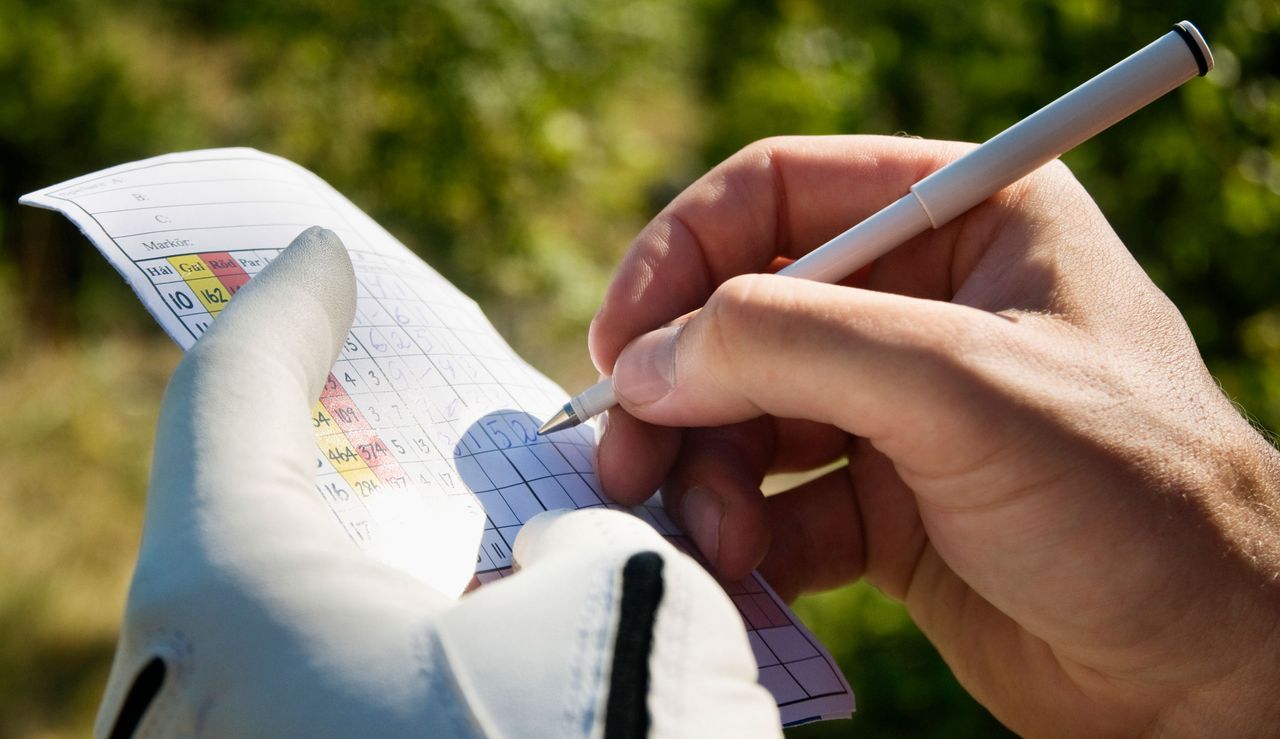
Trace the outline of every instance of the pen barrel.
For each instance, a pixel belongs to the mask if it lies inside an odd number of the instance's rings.
[[[924,208],[936,229],[1019,179],[1210,68],[1213,62],[1206,44],[1194,26],[1184,21],[1171,31],[983,144],[978,148],[915,184],[911,189]]]
[[[573,398],[570,403],[577,418],[584,421],[604,412],[617,404],[616,396],[613,390],[612,378],[605,378]]]
[[[828,283],[835,283],[898,246],[904,241],[929,229],[931,225],[929,218],[916,197],[909,193],[781,270],[776,274]]]

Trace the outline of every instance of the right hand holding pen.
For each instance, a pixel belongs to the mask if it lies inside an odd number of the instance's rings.
[[[965,151],[963,145],[896,138],[773,139],[747,148],[690,186],[641,233],[621,266],[591,331],[593,360],[613,378],[622,408],[611,411],[598,458],[601,483],[619,503],[636,503],[661,482],[666,504],[725,577],[736,579],[758,565],[784,598],[865,578],[905,605],[968,689],[1006,724],[1023,733],[1249,733],[1279,717],[1275,691],[1280,668],[1280,458],[1240,415],[1211,378],[1179,313],[1137,265],[1085,191],[1060,163],[1045,167],[950,224],[909,242],[839,286],[753,273],[798,256],[902,194],[913,182]],[[849,465],[782,495],[764,498],[758,488],[767,472],[815,467],[848,455]],[[657,327],[706,303],[698,314],[676,327]]]

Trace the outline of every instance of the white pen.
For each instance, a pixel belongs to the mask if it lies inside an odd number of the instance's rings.
[[[924,231],[942,226],[1009,185],[1196,76],[1206,75],[1213,65],[1212,53],[1201,34],[1189,21],[1181,21],[1170,32],[982,144],[968,154],[915,183],[904,196],[783,269],[777,274],[830,283],[841,279]],[[539,435],[574,427],[618,404],[610,378],[606,378],[573,398],[538,430]]]

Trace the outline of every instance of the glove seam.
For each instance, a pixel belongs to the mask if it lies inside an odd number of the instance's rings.
[[[690,670],[686,662],[691,651],[688,647],[690,628],[689,608],[691,604],[689,596],[690,588],[688,572],[685,568],[674,566],[678,563],[671,563],[668,568],[674,576],[674,587],[669,587],[668,604],[671,609],[665,611],[665,615],[674,621],[671,625],[674,636],[672,640],[678,647],[669,654],[677,662],[676,669],[668,671],[668,675],[674,675],[677,683],[672,702],[675,707],[674,718],[677,725],[681,725],[686,719],[687,706],[686,697],[689,691],[687,676]],[[660,610],[659,620],[664,614]]]
[[[571,660],[571,682],[562,723],[561,736],[591,736],[599,734],[603,729],[603,707],[607,705],[609,681],[613,655],[612,647],[617,628],[616,614],[619,602],[618,583],[621,573],[618,565],[622,560],[621,555],[613,554],[606,566],[596,568],[591,586],[587,589],[578,621],[577,635]]]

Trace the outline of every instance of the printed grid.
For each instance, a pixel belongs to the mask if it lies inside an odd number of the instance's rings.
[[[371,234],[367,217],[300,168],[261,155],[249,158],[255,177],[209,178],[205,168],[181,161],[150,165],[148,175],[135,183],[135,172],[115,173],[108,187],[93,187],[91,179],[48,194],[78,207],[103,230],[149,282],[134,289],[152,289],[186,333],[174,332],[168,317],[152,309],[184,348],[189,348],[235,294],[303,228],[317,223],[337,231],[350,250],[358,281],[357,314],[350,333],[312,414],[317,443],[316,488],[354,542],[374,547],[398,496],[446,496],[483,509],[485,524],[476,570],[481,583],[510,574],[511,548],[521,525],[542,510],[606,505],[592,468],[593,440],[585,426],[550,438],[536,436],[539,414],[564,403],[563,395],[523,362],[496,333],[477,307],[415,256],[379,228]],[[741,615],[760,669],[759,680],[778,699],[786,724],[812,719],[805,703],[846,694],[847,688],[815,641],[757,575],[727,589]],[[682,550],[698,556],[658,504],[633,510]],[[294,215],[299,222],[243,221],[240,213],[256,211],[258,215]],[[164,257],[140,258],[139,243],[148,250],[160,243]]]

